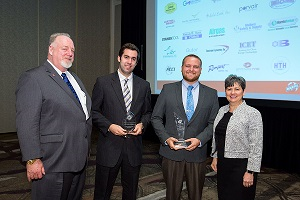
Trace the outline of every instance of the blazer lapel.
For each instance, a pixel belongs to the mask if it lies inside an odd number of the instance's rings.
[[[182,99],[182,82],[180,81],[181,82],[176,82],[175,87],[175,91],[177,104],[178,110],[179,108],[180,113],[176,113],[178,114],[184,118],[186,122],[188,121],[187,118],[184,107]]]
[[[49,75],[63,90],[69,95],[79,108],[80,108],[83,112],[82,107],[68,86],[63,80],[59,74],[54,70],[50,63],[46,62],[45,64],[46,68],[46,70]]]
[[[140,85],[139,80],[135,77],[137,76],[133,75],[133,82],[132,91],[133,89],[132,94],[133,94],[132,99],[131,107],[134,108],[137,101],[138,96],[140,91]]]
[[[117,72],[115,72],[112,78],[112,80],[111,84],[114,91],[124,111],[125,113],[126,111],[125,103],[124,101],[122,89],[120,82],[119,77]]]
[[[205,93],[205,91],[202,86],[200,82],[199,85],[199,93],[197,107],[196,107],[193,115],[190,121],[191,123],[194,119],[196,115],[197,116],[199,113],[201,108],[204,101]]]

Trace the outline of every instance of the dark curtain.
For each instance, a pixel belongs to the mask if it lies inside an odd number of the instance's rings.
[[[145,49],[146,41],[146,0],[122,0],[121,29],[122,34],[121,35],[121,41],[122,45],[129,42],[135,44],[139,48],[141,55],[139,62],[134,71],[134,75],[135,74],[144,79],[146,79],[146,68],[145,64],[146,54],[146,47]]]
[[[246,103],[258,109],[262,114],[264,129],[264,138],[263,145],[264,143],[262,166],[273,168],[290,172],[300,173],[300,102],[273,101],[253,100],[246,100]],[[145,48],[146,42],[146,0],[123,0],[122,3],[121,40],[122,44],[129,42],[133,43],[138,46],[141,52],[141,59],[134,72],[137,75],[145,79],[146,77],[146,68],[145,64],[146,56]],[[158,141],[153,129],[150,126],[143,137],[154,141]],[[220,106],[227,104],[227,100],[224,98],[219,98],[220,102]],[[154,106],[158,95],[152,95],[152,105]]]

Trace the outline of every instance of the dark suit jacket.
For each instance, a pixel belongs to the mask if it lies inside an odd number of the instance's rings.
[[[16,90],[16,108],[17,112],[16,116],[17,132],[22,153],[23,161],[40,157],[43,162],[46,172],[76,172],[82,170],[86,163],[88,157],[90,145],[90,140],[92,124],[91,117],[87,120],[83,110],[81,106],[68,86],[61,77],[50,64],[47,60],[42,66],[29,70],[21,75]],[[73,72],[72,74],[82,90],[86,95],[87,107],[89,114],[91,110],[91,100],[83,84]]]
[[[171,150],[168,145],[164,142],[170,137],[178,138],[175,121],[174,120],[174,112],[187,122],[187,118],[185,112],[182,100],[182,81],[169,84],[165,84],[158,98],[152,114],[151,122],[156,133],[160,140],[161,144],[159,152],[162,156],[175,161],[180,161],[185,160],[188,162],[202,162],[206,160],[207,154],[207,147],[206,143],[212,138],[213,127],[213,123],[219,108],[217,91],[202,84],[199,85],[199,97],[196,109],[189,123],[187,123],[184,137],[185,139],[194,138],[198,138],[201,142],[201,146],[192,151],[180,150]]]
[[[113,134],[108,131],[110,125],[115,124],[122,125],[122,121],[126,114],[126,110],[119,77],[117,72],[111,74],[98,78],[94,86],[92,97],[92,105],[93,125],[100,129],[100,133],[97,148],[97,163],[104,166],[111,167],[115,166],[120,156],[123,146],[126,145],[128,151],[129,161],[132,166],[137,166],[141,164],[142,160],[142,135],[132,136],[128,139]],[[151,113],[151,95],[150,84],[137,76],[133,75],[133,92],[131,110],[135,115],[137,123],[142,122],[145,128],[150,121]]]

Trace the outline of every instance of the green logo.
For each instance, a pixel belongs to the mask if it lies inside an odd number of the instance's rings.
[[[177,4],[173,2],[169,3],[165,6],[165,12],[168,14],[170,14],[174,12],[177,8]]]

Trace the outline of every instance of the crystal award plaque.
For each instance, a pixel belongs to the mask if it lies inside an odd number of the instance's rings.
[[[174,118],[176,125],[178,137],[178,142],[175,142],[175,147],[180,148],[186,148],[188,146],[184,139],[185,127],[185,121],[174,112]]]

